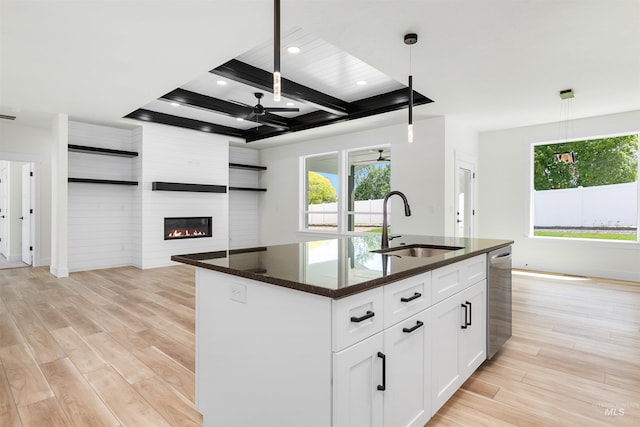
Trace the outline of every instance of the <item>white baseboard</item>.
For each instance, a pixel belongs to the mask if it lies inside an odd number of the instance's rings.
[[[50,273],[58,278],[68,277],[69,276],[69,272],[68,268],[57,268],[53,266],[50,266]]]

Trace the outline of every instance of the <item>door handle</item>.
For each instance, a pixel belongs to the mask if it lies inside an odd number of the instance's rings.
[[[468,325],[467,319],[468,315],[468,306],[465,304],[461,304],[461,307],[464,308],[465,312],[465,316],[464,323],[465,324],[461,325],[461,329],[466,329]]]
[[[383,352],[378,352],[376,356],[382,359],[382,384],[377,386],[377,390],[381,391],[385,391],[386,389],[386,356]]]
[[[472,324],[472,303],[468,301],[464,302],[468,305],[469,309],[469,321],[467,325],[467,326],[471,326]]]

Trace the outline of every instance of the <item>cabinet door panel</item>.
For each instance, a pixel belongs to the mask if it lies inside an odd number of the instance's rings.
[[[431,365],[430,358],[430,344],[431,323],[429,310],[425,310],[398,324],[384,332],[384,343],[387,360],[387,382],[384,394],[384,425],[396,427],[422,427],[427,422],[431,415],[431,394],[429,386]]]
[[[485,311],[486,293],[486,279],[464,291],[461,302],[470,306],[470,325],[465,329],[460,329],[460,337],[461,341],[460,346],[459,360],[462,372],[465,378],[472,374],[486,358],[486,315]]]
[[[459,297],[452,297],[441,302],[431,308],[432,326],[431,342],[432,354],[432,414],[436,412],[454,393],[462,383],[462,377],[459,367],[458,358],[460,341],[458,338],[461,327],[464,323],[464,312],[461,306]]]
[[[383,423],[383,392],[376,388],[382,384],[382,360],[377,353],[383,350],[383,334],[379,333],[333,355],[333,427],[381,427]]]
[[[345,298],[332,301],[333,316],[332,321],[333,351],[339,351],[368,337],[382,331],[384,314],[383,291],[382,287],[364,292]]]

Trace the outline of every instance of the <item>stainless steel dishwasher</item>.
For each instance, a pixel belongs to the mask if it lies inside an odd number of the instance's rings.
[[[496,353],[508,340],[512,334],[512,247],[510,246],[489,252],[487,261],[489,265],[487,292],[487,358],[491,359]]]

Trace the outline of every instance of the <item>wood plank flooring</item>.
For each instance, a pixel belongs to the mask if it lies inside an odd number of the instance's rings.
[[[0,426],[201,426],[203,420],[194,406],[194,270],[189,265],[146,270],[129,267],[77,273],[61,280],[50,275],[47,268],[24,268],[0,271]],[[640,426],[640,284],[514,272],[514,336],[492,361],[485,362],[426,426]]]

